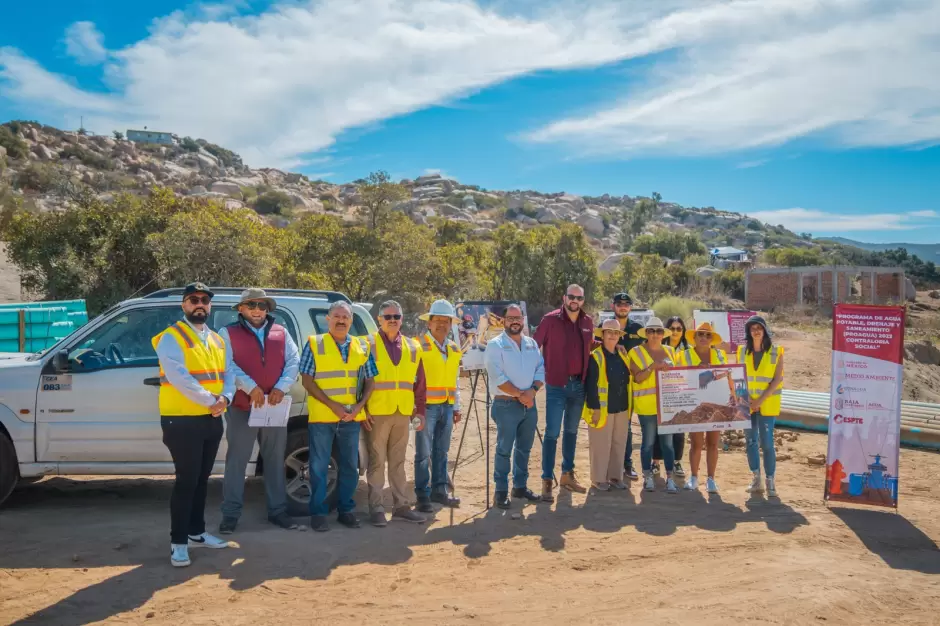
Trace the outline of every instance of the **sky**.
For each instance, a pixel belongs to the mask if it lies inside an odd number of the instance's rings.
[[[170,0],[36,0],[5,5],[0,26],[0,120],[29,119],[66,129],[86,128],[100,134],[140,127],[203,138],[238,152],[251,167],[276,167],[341,184],[384,169],[397,179],[435,172],[489,189],[524,189],[592,195],[662,195],[665,201],[739,212],[801,232],[873,242],[940,243],[940,0],[233,0],[208,4]]]

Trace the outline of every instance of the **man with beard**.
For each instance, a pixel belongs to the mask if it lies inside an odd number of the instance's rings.
[[[632,349],[646,341],[639,334],[643,326],[637,322],[628,319],[632,308],[632,299],[627,293],[623,292],[614,295],[612,299],[612,309],[623,333],[618,344],[623,347],[623,352],[628,353]],[[625,477],[631,480],[639,480],[632,463],[632,453],[633,449],[632,434],[632,407],[628,410],[631,414],[628,424],[627,442],[624,463]],[[632,389],[627,397],[632,399]]]
[[[182,307],[184,318],[153,338],[152,343],[159,359],[161,384],[159,394],[159,406],[164,443],[169,450],[174,463],[176,477],[171,498],[171,564],[176,568],[190,565],[188,547],[227,548],[229,543],[205,532],[204,512],[208,481],[223,434],[221,416],[231,401],[234,393],[234,376],[226,370],[226,350],[224,340],[206,326],[213,294],[204,284],[197,282],[184,287]]]
[[[545,361],[546,393],[546,421],[542,454],[542,501],[551,502],[555,499],[552,493],[557,441],[563,425],[562,445],[561,487],[582,494],[587,490],[577,482],[574,472],[574,463],[579,425],[584,402],[584,383],[593,346],[594,321],[582,308],[585,298],[585,292],[581,286],[574,284],[567,287],[562,308],[547,313],[541,321],[533,337],[541,349]]]
[[[540,497],[527,488],[528,462],[537,424],[536,394],[544,383],[544,362],[536,341],[522,334],[524,316],[520,304],[507,305],[504,331],[490,341],[485,352],[485,361],[491,395],[494,399],[491,410],[492,417],[497,426],[497,443],[494,464],[495,505],[506,510],[510,505],[508,478],[511,464],[513,477],[512,497],[537,502]]]

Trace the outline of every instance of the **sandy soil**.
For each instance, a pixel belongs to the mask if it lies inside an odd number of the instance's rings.
[[[384,529],[334,527],[329,534],[278,530],[265,523],[263,487],[256,479],[248,483],[246,512],[235,536],[240,546],[226,551],[193,551],[193,566],[175,571],[168,562],[168,479],[47,479],[16,491],[0,516],[0,623],[74,625],[100,622],[163,624],[263,624],[293,620],[299,623],[546,623],[581,622],[610,624],[645,621],[667,624],[935,623],[940,601],[939,454],[904,450],[901,461],[900,512],[827,507],[821,500],[824,468],[807,464],[806,456],[825,452],[825,436],[805,434],[785,446],[793,459],[778,463],[779,501],[746,495],[747,462],[741,449],[721,453],[718,476],[723,494],[642,492],[636,483],[629,492],[562,494],[557,502],[485,512],[485,464],[476,421],[471,417],[456,479],[462,509],[438,511],[433,523],[420,527],[394,522]],[[207,518],[213,526],[219,522],[220,480],[212,480]],[[530,464],[530,486],[536,489],[541,457],[537,440]],[[587,435],[581,428],[577,464],[583,471],[588,465]],[[365,482],[357,494],[360,512],[365,510]],[[453,462],[461,433],[456,430],[451,456]]]

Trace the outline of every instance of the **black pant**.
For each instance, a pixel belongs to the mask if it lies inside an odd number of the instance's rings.
[[[685,444],[685,433],[675,433],[673,436],[673,444],[675,452],[675,460],[680,461],[683,455]],[[658,437],[654,440],[653,459],[656,460],[662,460],[663,458]]]
[[[188,535],[194,536],[205,532],[204,510],[206,501],[208,477],[211,473],[223,433],[222,418],[209,415],[192,416],[160,416],[164,443],[170,451],[174,464],[176,477],[170,502],[171,520],[171,544],[188,544]]]

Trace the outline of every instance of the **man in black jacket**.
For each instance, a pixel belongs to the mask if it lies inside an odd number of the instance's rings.
[[[612,296],[612,309],[624,335],[620,339],[619,344],[628,352],[634,347],[645,342],[644,338],[640,337],[639,332],[644,326],[628,318],[632,308],[632,299],[628,293],[622,292]],[[638,480],[638,475],[633,468],[632,459],[633,444],[632,439],[632,414],[630,420],[631,426],[628,430],[624,466],[624,477],[633,480]],[[629,392],[632,400],[632,388]]]

